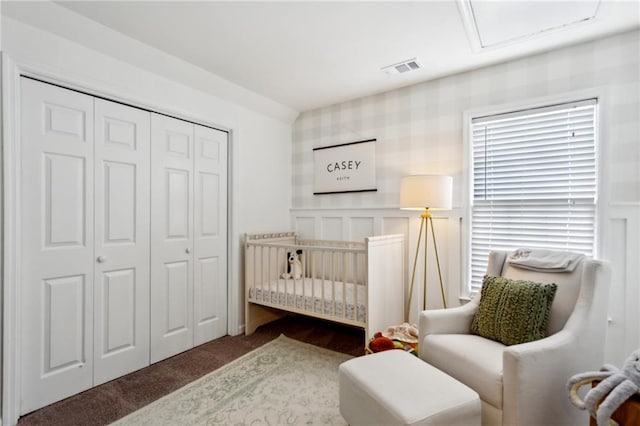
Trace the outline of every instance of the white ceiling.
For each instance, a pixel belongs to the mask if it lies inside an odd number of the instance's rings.
[[[449,0],[445,1],[312,2],[294,1],[285,2],[139,1],[66,1],[57,3],[86,17],[298,111],[302,111],[380,92],[458,72],[570,44],[640,27],[639,3],[635,1],[511,1],[495,2],[475,0],[471,5]],[[415,57],[424,68],[407,74],[387,75],[380,68]],[[477,27],[468,32],[465,25],[475,23]],[[535,37],[525,37],[524,33],[536,33]]]

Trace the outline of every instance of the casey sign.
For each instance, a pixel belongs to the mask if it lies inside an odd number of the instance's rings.
[[[376,191],[375,174],[375,139],[368,140],[324,147],[314,148],[314,194],[325,194],[345,192],[355,192]]]

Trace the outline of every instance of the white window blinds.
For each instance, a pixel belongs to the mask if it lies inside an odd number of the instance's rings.
[[[472,119],[473,166],[471,236],[471,295],[479,290],[486,270],[488,253],[491,249],[546,248],[579,252],[589,255],[593,254],[595,236],[596,192],[596,99],[474,119]]]

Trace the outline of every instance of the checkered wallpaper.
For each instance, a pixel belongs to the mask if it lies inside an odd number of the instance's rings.
[[[601,143],[606,145],[608,156],[604,173],[605,188],[612,202],[639,202],[640,197],[640,30],[618,35],[443,78],[372,96],[302,113],[293,126],[293,208],[323,208],[398,207],[399,183],[402,176],[421,173],[454,175],[454,206],[462,206],[460,187],[463,166],[462,115],[466,110],[494,105],[498,105],[602,86],[606,87],[609,99],[606,123]],[[313,195],[313,148],[366,139],[376,138],[377,193]]]

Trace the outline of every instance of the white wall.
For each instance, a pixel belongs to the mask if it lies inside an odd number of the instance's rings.
[[[589,91],[602,94],[600,146],[602,155],[599,232],[600,257],[611,260],[613,265],[609,336],[607,360],[619,364],[634,349],[640,345],[640,331],[637,307],[640,301],[640,137],[640,30],[631,32],[451,76],[360,99],[302,113],[293,126],[293,200],[292,219],[299,232],[307,237],[360,239],[363,233],[403,232],[407,236],[409,249],[408,265],[412,263],[418,228],[417,215],[399,211],[399,184],[402,176],[423,173],[452,175],[454,179],[454,209],[449,212],[438,213],[437,224],[439,250],[450,304],[457,302],[461,278],[462,236],[466,198],[462,181],[465,164],[463,156],[463,112],[554,97],[569,93]],[[376,137],[377,173],[377,193],[313,195],[313,148]],[[439,307],[437,277],[432,258],[429,262],[429,307]]]
[[[231,131],[230,151],[232,158],[230,181],[231,213],[230,220],[232,231],[229,236],[232,243],[230,277],[230,288],[236,309],[230,312],[230,333],[240,333],[244,321],[240,257],[241,239],[245,231],[267,231],[288,229],[291,194],[290,178],[291,166],[285,159],[291,156],[291,126],[281,112],[286,108],[280,105],[273,114],[257,112],[208,92],[196,89],[184,83],[190,75],[184,74],[184,80],[172,80],[71,41],[4,16],[2,20],[3,54],[20,66],[56,79],[68,86],[76,86],[118,100],[227,129]],[[154,67],[164,61],[176,72],[176,59],[150,47],[145,47],[132,41],[131,46],[154,58]],[[100,37],[113,36],[119,40],[124,36],[100,28]],[[119,48],[127,51],[129,44],[122,43]],[[183,62],[180,69],[189,67]]]

